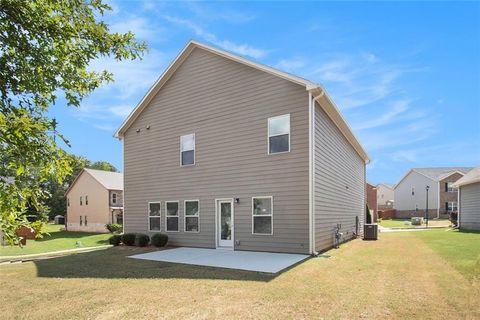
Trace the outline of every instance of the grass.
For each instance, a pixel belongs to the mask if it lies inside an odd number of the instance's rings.
[[[415,236],[422,239],[429,247],[449,262],[450,265],[452,266],[469,279],[480,278],[480,232],[453,231],[449,231],[447,236],[444,230],[434,230],[427,232],[417,232]]]
[[[0,258],[3,256],[13,256],[31,254],[41,253],[78,248],[77,242],[81,243],[81,247],[91,247],[104,245],[108,244],[109,234],[88,233],[82,232],[70,232],[64,231],[64,225],[47,225],[46,231],[51,235],[45,235],[44,238],[35,240],[27,240],[27,245],[23,247],[11,246],[0,247]]]
[[[382,226],[388,228],[404,228],[421,227],[419,226],[414,226],[409,223],[405,225],[405,221],[411,222],[410,221],[409,219],[397,219],[385,220],[383,219],[378,223]],[[445,219],[437,219],[433,220],[429,220],[429,226],[436,226],[449,227],[451,224],[449,220]],[[425,222],[422,226],[422,228],[426,226]]]
[[[480,290],[479,270],[473,261],[478,261],[480,234],[438,230],[432,231],[408,232],[382,234],[379,241],[354,240],[326,253],[320,257],[309,259],[277,275],[130,259],[125,257],[153,249],[116,247],[105,250],[19,264],[0,265],[0,294],[3,304],[0,318],[7,319],[27,318],[32,319],[107,319],[130,318],[141,319],[164,318],[206,319],[212,318],[247,319],[297,319],[316,318],[339,319],[378,318],[401,319],[419,318],[424,319],[475,319],[480,317],[478,298]],[[442,247],[449,242],[453,248],[458,246],[464,253],[456,255]],[[459,258],[470,263],[456,264]],[[34,307],[48,304],[48,308]]]

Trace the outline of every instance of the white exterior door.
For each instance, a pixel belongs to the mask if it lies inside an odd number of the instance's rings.
[[[217,208],[217,231],[218,247],[233,248],[233,238],[234,234],[233,229],[233,200],[219,200]]]

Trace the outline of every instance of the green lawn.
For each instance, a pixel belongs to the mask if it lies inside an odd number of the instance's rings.
[[[453,230],[449,231],[441,230],[432,230],[434,231],[422,232],[416,232],[415,236],[423,240],[427,245],[441,256],[448,261],[448,263],[468,278],[472,280],[475,276],[480,279],[480,232],[472,232]]]
[[[20,255],[42,253],[62,250],[73,249],[80,247],[91,247],[104,245],[108,244],[109,234],[88,233],[80,232],[70,232],[64,231],[64,225],[54,225],[48,224],[46,230],[49,234],[44,236],[44,238],[36,240],[27,240],[27,245],[23,247],[13,246],[6,246],[4,247],[0,246],[0,258],[3,256],[15,256]]]
[[[409,222],[411,221],[408,219],[393,219],[389,220],[383,220],[379,221],[379,224],[384,227],[389,228],[404,228],[421,227],[419,226],[414,226],[409,223],[405,224],[406,221]],[[450,221],[446,219],[437,219],[433,220],[429,220],[429,226],[440,226],[447,227],[451,225]],[[423,224],[422,227],[426,227],[426,224]]]
[[[478,264],[480,251],[480,233],[435,230],[429,231],[383,233],[377,241],[363,241],[359,239],[349,242],[318,257],[309,259],[277,275],[243,271],[132,259],[127,256],[157,249],[148,248],[116,247],[103,250],[17,264],[0,264],[0,293],[4,307],[0,315],[0,319],[168,319],[209,319],[216,318],[241,319],[480,319],[480,281]],[[48,308],[38,308],[39,305],[48,305]]]

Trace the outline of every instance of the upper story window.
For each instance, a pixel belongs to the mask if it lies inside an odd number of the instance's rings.
[[[116,193],[112,193],[112,200],[111,198],[112,204],[116,204],[117,202],[117,195]]]
[[[86,194],[85,199],[85,204],[88,205],[88,197]]]
[[[453,187],[453,182],[448,182],[446,183],[445,184],[445,191],[450,192],[457,192],[458,190],[457,188]]]
[[[290,151],[290,113],[285,115],[275,117],[268,118],[268,150],[269,154],[288,152]]]
[[[181,160],[181,166],[191,165],[195,164],[195,133],[181,136],[180,142]]]
[[[415,194],[415,189],[413,186],[411,189],[411,195],[414,196]]]
[[[80,206],[84,205],[83,204],[83,198],[84,197],[80,196]]]
[[[67,206],[70,206],[70,202],[68,197],[67,200]]]

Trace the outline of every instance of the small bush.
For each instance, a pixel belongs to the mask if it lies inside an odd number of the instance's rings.
[[[106,224],[105,226],[107,230],[111,233],[118,233],[122,231],[123,227],[121,224],[115,224],[111,223],[113,224]]]
[[[166,245],[168,241],[168,235],[160,233],[155,233],[151,238],[151,244],[157,247],[162,247]]]
[[[112,245],[117,246],[121,243],[122,237],[121,235],[112,235],[109,239],[109,243]]]
[[[136,236],[134,233],[126,233],[122,235],[121,236],[121,240],[123,244],[129,246],[133,246],[135,244],[135,240]]]
[[[138,246],[143,247],[148,245],[150,241],[150,240],[149,236],[145,234],[139,234],[141,233],[137,234],[136,233],[135,244]]]

